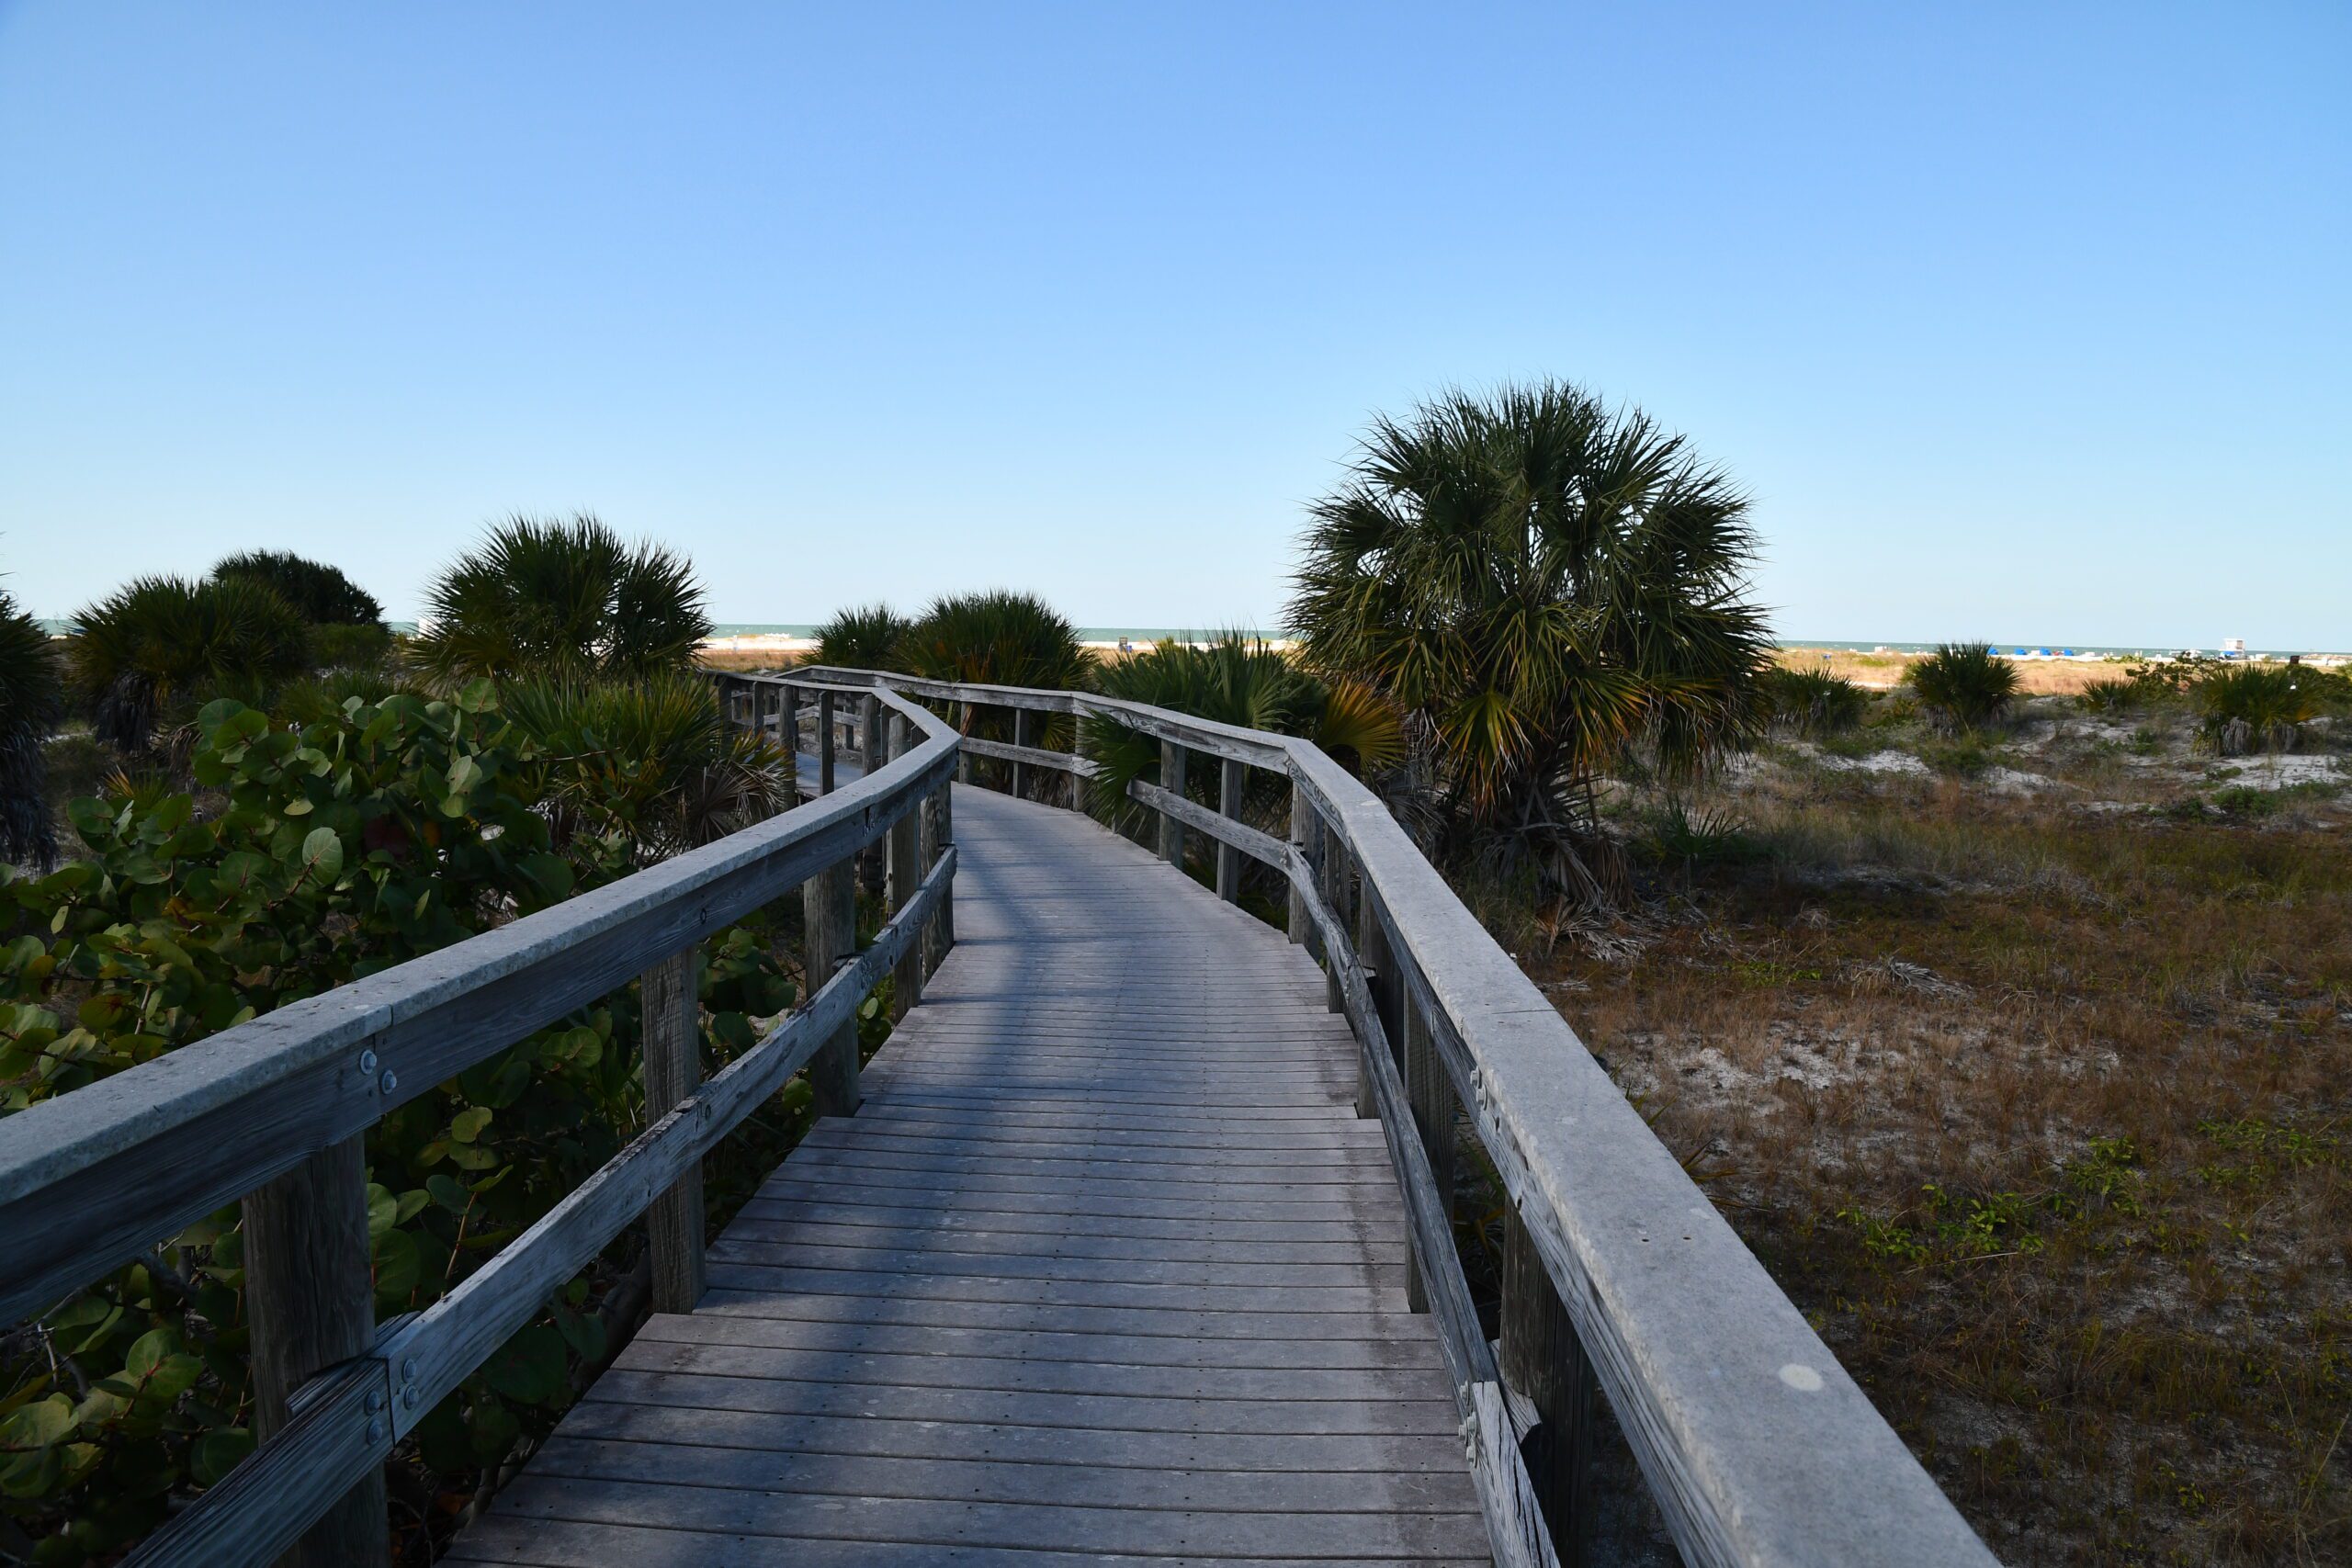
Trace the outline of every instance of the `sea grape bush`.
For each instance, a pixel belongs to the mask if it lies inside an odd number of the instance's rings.
[[[554,852],[541,805],[548,772],[502,714],[494,687],[478,680],[450,702],[351,697],[328,716],[291,727],[231,700],[202,708],[192,770],[200,792],[76,802],[70,815],[87,856],[43,877],[0,875],[0,902],[18,932],[0,953],[0,1116],[92,1082],[275,1008],[462,939],[629,869],[626,853],[592,839]],[[213,1483],[253,1446],[241,1228],[232,1205],[0,1339],[0,1551],[62,1564],[107,1554],[157,1523],[174,1495]],[[379,1317],[421,1308],[439,1297],[634,1135],[643,1116],[636,1006],[625,992],[582,1010],[390,1113],[368,1135],[371,1252]],[[583,1276],[419,1427],[413,1463],[442,1474],[500,1462],[521,1437],[545,1431],[573,1393],[573,1358],[599,1359],[603,1336]],[[702,986],[711,1047],[721,1058],[752,1042],[755,1019],[786,1010],[795,994],[772,953],[741,927],[707,945]]]

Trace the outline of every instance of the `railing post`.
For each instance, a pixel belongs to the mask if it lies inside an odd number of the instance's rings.
[[[1366,881],[1360,886],[1357,896],[1355,942],[1358,960],[1363,970],[1366,985],[1387,1041],[1396,1042],[1398,1022],[1392,999],[1396,982],[1390,951],[1371,886]],[[1359,1055],[1359,1080],[1355,1106],[1359,1118],[1371,1118],[1378,1113],[1371,1073],[1361,1052]]]
[[[957,765],[956,782],[967,784],[973,783],[973,761],[971,753],[959,750]],[[962,716],[961,732],[967,736],[970,735],[977,720],[978,705],[967,702],[962,705]]]
[[[700,1082],[700,1030],[697,983],[698,951],[691,947],[647,968],[640,976],[645,1120],[649,1126],[692,1095]],[[652,1307],[657,1313],[692,1313],[704,1292],[706,1247],[701,1173],[696,1167],[652,1201],[646,1212],[651,1255]]]
[[[882,718],[883,707],[878,694],[869,694],[861,699],[859,720],[862,777],[872,778],[886,766],[889,754]],[[871,845],[859,858],[862,886],[869,895],[877,895],[882,891],[887,856],[885,844]]]
[[[886,897],[888,908],[894,915],[912,899],[922,880],[925,863],[922,840],[926,802],[917,801],[891,829],[887,839]],[[895,1023],[921,1001],[924,971],[922,933],[916,932],[895,967],[891,1017]],[[903,759],[916,745],[912,726],[904,716],[893,714],[888,724],[892,755]]]
[[[1170,793],[1181,795],[1185,790],[1186,749],[1179,742],[1163,739],[1160,749],[1160,786]],[[1162,811],[1159,827],[1159,852],[1161,858],[1181,870],[1184,867],[1185,847],[1185,830],[1181,821],[1170,813]]]
[[[834,694],[827,689],[820,693],[818,701],[819,795],[830,795],[835,788],[835,732]]]
[[[1329,823],[1321,825],[1320,886],[1325,904],[1339,927],[1345,930],[1351,917],[1348,898],[1351,875],[1347,849],[1340,836]],[[1335,952],[1326,953],[1327,976],[1327,1010],[1336,1014],[1344,1011],[1340,971],[1348,955]]]
[[[1579,1568],[1588,1560],[1592,1521],[1589,1480],[1594,1407],[1595,1375],[1517,1208],[1506,1202],[1498,1363],[1506,1384],[1532,1402],[1541,1420],[1522,1443],[1522,1457],[1562,1568]]]
[[[1308,852],[1308,835],[1313,810],[1303,784],[1295,778],[1292,784],[1287,833],[1288,842],[1296,855],[1305,856]],[[1306,899],[1295,884],[1291,883],[1288,896],[1287,931],[1289,942],[1295,945],[1306,944],[1309,933],[1310,924]]]
[[[1027,763],[1015,760],[1012,769],[1012,793],[1016,798],[1028,799],[1032,770]],[[1015,745],[1025,746],[1031,744],[1033,714],[1027,708],[1014,708],[1013,714]]]
[[[792,792],[789,799],[792,806],[798,805],[797,759],[798,755],[798,692],[788,684],[779,685],[778,738],[789,773]]]
[[[803,885],[805,940],[804,969],[808,995],[812,998],[856,950],[854,863],[853,853],[816,874]],[[860,1104],[857,1020],[853,1016],[814,1053],[808,1070],[817,1115],[853,1115]]]
[[[1242,816],[1246,782],[1246,763],[1231,759],[1224,759],[1220,765],[1219,810],[1227,818],[1238,819]],[[1219,841],[1216,855],[1216,892],[1221,899],[1237,904],[1240,897],[1241,852],[1235,846]]]
[[[369,1350],[375,1337],[364,1139],[356,1135],[313,1155],[243,1199],[243,1247],[255,1396],[255,1436],[264,1441],[288,1423],[289,1396],[311,1375]],[[386,1568],[390,1562],[387,1490],[379,1466],[337,1501],[280,1561],[285,1568]]]
[[[1413,1117],[1433,1176],[1447,1224],[1451,1224],[1455,1206],[1453,1096],[1426,1018],[1417,1004],[1408,999],[1405,1010],[1405,1079]],[[1429,1311],[1428,1292],[1422,1270],[1430,1266],[1417,1251],[1408,1279],[1408,1304],[1414,1313]]]
[[[933,924],[933,971],[955,945],[953,880],[943,891]],[[943,784],[935,794],[933,816],[933,846],[932,857],[933,861],[944,854],[954,842],[952,818],[953,784]]]

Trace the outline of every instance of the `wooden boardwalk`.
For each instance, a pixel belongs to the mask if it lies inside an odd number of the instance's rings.
[[[692,1315],[656,1315],[455,1549],[452,1562],[559,1565],[857,1564],[1485,1562],[1489,1551],[1435,1330],[1405,1304],[1405,1214],[1377,1122],[1355,1117],[1356,1043],[1304,952],[1143,851],[1067,812],[958,787],[956,947],[867,1074],[858,1115],[821,1121],[710,1249],[707,1293]]]

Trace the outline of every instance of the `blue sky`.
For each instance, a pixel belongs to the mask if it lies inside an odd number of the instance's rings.
[[[808,620],[850,601],[1002,584],[1037,588],[1086,625],[1276,622],[1306,502],[1330,486],[1366,416],[1447,386],[1555,374],[1648,408],[1745,482],[1767,547],[1755,587],[1789,635],[2346,647],[2352,632],[2352,7],[2312,6],[1016,6],[146,5],[0,0],[0,572],[28,608],[61,615],[139,570],[198,571],[229,548],[280,545],[334,559],[407,616],[434,570],[502,513],[584,509],[691,550],[721,620]]]

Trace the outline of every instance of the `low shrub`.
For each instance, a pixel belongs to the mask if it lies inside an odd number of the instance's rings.
[[[182,726],[202,704],[224,694],[263,705],[280,683],[309,670],[309,628],[298,610],[272,587],[256,578],[235,576],[200,582],[159,575],[140,579],[85,609],[75,618],[66,657],[75,694],[90,713],[100,739],[130,751],[145,750],[159,723]]]
[[[2120,716],[2138,710],[2148,698],[2147,688],[2127,675],[2098,678],[2089,682],[2076,696],[2076,704],[2086,711],[2107,716]]]
[[[214,566],[211,576],[216,581],[237,577],[258,581],[274,590],[312,626],[374,626],[381,629],[382,606],[379,601],[335,567],[284,551],[251,550],[227,557]]]
[[[2018,674],[2013,663],[1995,654],[1987,643],[1944,644],[1911,666],[1911,685],[1924,714],[1937,729],[1947,734],[1970,733],[1991,724],[2006,714],[2018,689]]]
[[[1761,680],[1773,720],[1808,737],[1826,736],[1851,729],[1860,723],[1869,703],[1868,694],[1851,680],[1825,671],[1788,669],[1775,666],[1765,672]]]
[[[5,592],[0,592],[0,859],[46,869],[56,861],[56,834],[47,787],[46,742],[63,716],[65,706],[62,671],[53,642],[46,631]]]
[[[2294,750],[2301,739],[2301,726],[2320,712],[2318,694],[2306,671],[2293,665],[2233,665],[2212,671],[2198,682],[2191,692],[2200,714],[2199,737],[2222,756]]]
[[[885,603],[840,610],[815,631],[816,649],[809,654],[806,662],[831,667],[872,670],[899,669],[904,658],[904,643],[911,624]]]
[[[936,599],[906,634],[903,658],[910,672],[931,679],[1064,690],[1082,685],[1094,662],[1071,623],[1035,594],[999,590]]]
[[[72,807],[85,857],[43,878],[0,874],[0,897],[20,933],[0,952],[0,1116],[187,1045],[243,1019],[458,941],[628,869],[590,839],[557,853],[541,793],[548,771],[483,681],[449,702],[354,697],[317,721],[292,727],[230,700],[202,709],[190,766],[218,814],[200,818],[189,792],[150,788]],[[0,1540],[40,1539],[43,1564],[112,1559],[195,1490],[213,1483],[254,1445],[241,1217],[232,1205],[0,1338]],[[638,1005],[628,989],[590,1004],[389,1114],[368,1133],[373,1282],[379,1317],[422,1309],[447,1292],[619,1148],[642,1124]],[[571,1398],[576,1366],[605,1350],[590,1276],[556,1289],[544,1311],[421,1423],[395,1463],[412,1471],[395,1493],[434,1501],[424,1528],[454,1518],[479,1474],[548,1431]],[[722,1062],[755,1038],[752,1021],[786,1010],[796,994],[774,956],[740,927],[706,945],[700,982],[707,1053]],[[784,1135],[755,1117],[739,1156],[770,1167]],[[419,1540],[402,1561],[430,1556]]]

